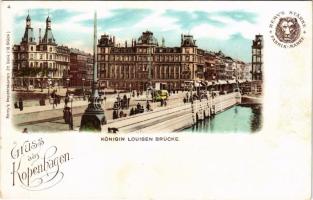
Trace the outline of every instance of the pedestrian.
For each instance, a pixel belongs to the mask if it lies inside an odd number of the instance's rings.
[[[127,108],[127,98],[126,94],[124,94],[123,98],[123,102],[122,105],[123,103],[123,108],[121,109]]]
[[[113,105],[113,109],[116,110],[118,110],[119,106],[118,107],[118,102],[116,100]]]
[[[28,133],[28,129],[26,128],[24,128],[22,132],[23,133]]]
[[[164,100],[164,105],[166,108],[167,104],[167,100]]]
[[[19,107],[20,111],[23,111],[23,101],[21,97],[19,99]]]
[[[69,101],[69,97],[68,94],[66,94],[65,98],[64,102],[65,100],[65,105],[66,107]]]
[[[55,90],[53,90],[51,94],[51,98],[55,98]]]
[[[139,102],[137,104],[137,109],[140,110],[141,106]]]
[[[17,109],[19,108],[18,103],[19,102],[15,102],[14,104],[14,108]]]
[[[144,112],[144,108],[145,107],[141,106],[140,111],[140,113],[143,113]]]
[[[113,120],[118,118],[118,115],[116,110],[114,110],[113,113]]]
[[[147,111],[150,111],[151,106],[150,105],[148,100],[147,102],[147,106],[146,104]]]
[[[69,124],[70,120],[70,107],[66,106],[63,110],[63,118],[66,124]]]
[[[135,114],[135,112],[133,108],[131,108],[129,116],[130,115],[131,116]]]
[[[184,104],[186,103],[186,99],[185,96],[183,100]]]
[[[162,108],[164,104],[164,100],[162,98],[160,102],[161,102],[161,106]]]
[[[128,98],[127,101],[127,110],[129,108],[130,102],[130,98]]]
[[[119,117],[122,118],[124,114],[122,110],[121,110],[119,114]]]
[[[54,104],[56,108],[58,103],[57,104],[58,101],[57,96],[56,94],[55,97],[53,100],[53,107],[54,109]]]
[[[57,104],[60,104],[61,100],[61,99],[60,95],[57,95]]]

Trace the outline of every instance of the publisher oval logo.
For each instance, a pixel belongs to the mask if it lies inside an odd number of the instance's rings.
[[[293,48],[301,44],[304,40],[303,35],[306,33],[305,30],[306,25],[304,20],[302,16],[298,13],[293,11],[286,12],[282,11],[282,12],[277,13],[272,19],[269,26],[270,27],[270,31],[269,31],[271,38],[274,43],[280,47],[285,48]]]

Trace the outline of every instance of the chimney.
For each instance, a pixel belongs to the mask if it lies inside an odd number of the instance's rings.
[[[39,43],[41,43],[41,28],[39,28]]]
[[[125,47],[127,47],[127,39],[125,42]]]
[[[113,36],[113,46],[115,46],[115,36]]]

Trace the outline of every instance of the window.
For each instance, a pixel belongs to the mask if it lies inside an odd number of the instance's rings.
[[[33,51],[33,46],[31,46],[31,51]]]
[[[52,60],[52,55],[50,55],[50,60]]]
[[[43,59],[43,55],[41,53],[40,55],[40,59]]]

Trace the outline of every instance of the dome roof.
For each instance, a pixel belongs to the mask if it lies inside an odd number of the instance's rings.
[[[154,37],[152,32],[148,31],[144,32],[143,32],[141,36],[138,39],[138,43],[136,44],[147,44],[158,45],[158,42],[156,38]]]
[[[182,35],[182,39],[181,44],[183,46],[189,47],[193,47],[196,46],[196,41],[194,40],[192,35]]]

